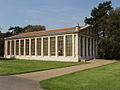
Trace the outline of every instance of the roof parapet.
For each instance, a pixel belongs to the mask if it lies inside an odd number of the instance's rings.
[[[76,26],[76,31],[79,31],[80,30],[80,26]]]
[[[80,30],[81,30],[90,26],[91,25],[87,25],[85,26],[80,28]]]

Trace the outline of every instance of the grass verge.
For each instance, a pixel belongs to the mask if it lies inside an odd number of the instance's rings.
[[[4,76],[2,75],[8,75],[17,74],[30,72],[37,71],[46,70],[56,68],[66,67],[71,66],[83,64],[87,64],[84,62],[63,62],[51,61],[47,61],[33,60],[0,60],[0,75]]]
[[[60,76],[46,80],[40,82],[40,86],[44,88],[46,88],[50,90],[119,90],[120,88],[120,61],[118,61],[118,62],[102,66],[94,68],[81,71],[61,76]]]

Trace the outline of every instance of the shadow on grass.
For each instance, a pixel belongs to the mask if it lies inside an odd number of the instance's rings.
[[[0,57],[0,60],[17,60],[14,58],[8,58]]]

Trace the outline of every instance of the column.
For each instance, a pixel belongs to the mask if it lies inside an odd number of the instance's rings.
[[[48,37],[48,55],[50,58],[50,37]]]
[[[43,58],[43,37],[41,37],[41,55]]]
[[[98,43],[96,39],[96,57],[98,57]]]
[[[24,56],[26,56],[26,39],[24,39]]]
[[[55,44],[56,50],[55,48],[56,52],[56,57],[58,57],[58,36],[56,36],[56,42],[55,40],[56,44],[55,42],[56,46]]]
[[[83,36],[82,42],[83,46],[82,49],[83,53],[82,51],[83,58],[85,55],[85,37]]]
[[[35,38],[35,56],[37,56],[37,38]]]
[[[14,40],[14,54],[16,57],[16,40]]]
[[[29,38],[29,56],[31,56],[31,38]]]
[[[66,35],[64,35],[64,57],[66,57]]]
[[[10,57],[12,54],[12,50],[11,49],[12,45],[11,41],[12,42],[10,39]]]
[[[76,45],[75,43],[76,47],[75,51],[76,53],[76,57],[78,57],[78,34],[76,34],[76,41],[75,39]]]
[[[93,58],[95,58],[95,40],[93,38]]]
[[[88,57],[89,56],[88,53],[88,37],[86,37],[86,56]]]
[[[72,36],[72,56],[75,57],[75,44],[74,33]]]
[[[19,39],[19,57],[21,54],[21,47],[20,49],[21,45],[21,41]]]
[[[78,37],[79,35],[78,40],[78,53],[80,59],[81,57],[81,36],[79,34]]]
[[[8,49],[7,51],[8,47],[8,43],[7,42],[9,41],[5,40],[4,51],[4,56],[5,58],[8,54],[7,53]]]

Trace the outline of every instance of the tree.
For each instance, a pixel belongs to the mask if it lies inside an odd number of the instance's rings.
[[[17,26],[13,27],[11,27],[7,30],[11,31],[12,35],[16,35],[21,33],[30,32],[37,31],[41,31],[46,29],[45,26],[39,25],[28,25],[24,27]]]
[[[47,29],[44,27],[46,26],[38,25],[27,25],[27,26],[23,28],[26,32],[27,32],[40,31]]]
[[[107,2],[100,3],[97,8],[94,8],[91,12],[91,17],[89,18],[85,18],[85,23],[91,25],[96,32],[97,32],[100,39],[99,42],[100,40],[98,47],[99,45],[99,53],[100,57],[102,57],[108,59],[120,59],[120,8],[118,8],[114,10],[111,5],[111,1],[105,1]]]
[[[105,31],[105,36],[106,37],[102,38],[100,45],[99,45],[101,49],[101,51],[104,51],[104,57],[108,59],[115,59],[113,58],[118,59],[120,59],[120,8],[115,9],[114,11],[114,9],[109,12],[108,14],[109,15],[105,17],[103,23],[102,21],[101,26]]]
[[[89,18],[86,17],[84,21],[85,23],[91,25],[94,29],[94,31],[95,29],[97,33],[98,31],[98,35],[100,35],[104,36],[104,31],[101,27],[101,22],[102,22],[104,17],[108,15],[108,11],[109,13],[112,8],[111,3],[111,1],[105,1],[107,2],[100,3],[97,8],[92,9],[91,13],[91,17]]]
[[[8,30],[12,32],[13,35],[18,35],[16,34],[24,33],[25,32],[22,27],[16,26],[14,27],[10,27]]]

